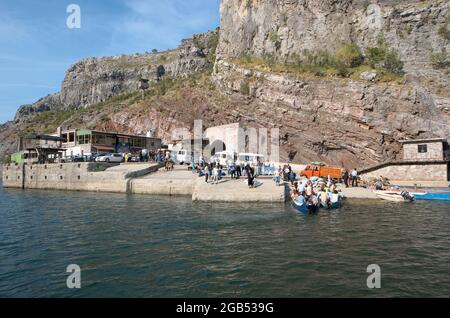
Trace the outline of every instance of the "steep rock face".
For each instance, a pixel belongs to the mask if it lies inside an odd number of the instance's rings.
[[[249,87],[247,97],[256,106],[253,110],[255,120],[262,126],[280,128],[283,148],[296,161],[302,162],[320,159],[330,163],[346,165],[353,164],[359,166],[396,158],[400,151],[399,140],[410,138],[421,138],[439,136],[450,136],[450,112],[443,112],[433,104],[432,98],[428,92],[412,85],[376,84],[350,81],[346,79],[326,80],[302,80],[283,75],[272,74],[243,68],[224,61],[218,61],[213,78],[222,91],[232,95],[242,95],[242,84],[246,82]]]
[[[218,35],[218,31],[196,35],[190,39],[184,40],[178,49],[159,53],[150,53],[97,58],[87,58],[71,66],[66,73],[60,93],[46,97],[33,104],[20,107],[14,120],[20,120],[38,113],[53,110],[86,107],[96,103],[102,102],[122,93],[139,90],[139,79],[148,79],[150,84],[156,82],[165,77],[171,77],[175,78],[186,77],[211,67],[213,62],[210,55],[215,51],[214,40]]]
[[[450,51],[449,40],[444,38],[439,31],[448,26],[449,2],[442,0],[431,1],[383,0],[376,1],[338,0],[222,0],[220,37],[215,66],[211,82],[190,83],[182,89],[172,93],[154,96],[136,104],[131,99],[122,101],[93,113],[79,113],[65,123],[70,125],[131,133],[142,133],[151,129],[166,141],[170,141],[173,128],[190,127],[195,119],[203,119],[205,127],[237,122],[250,127],[281,128],[281,159],[302,162],[317,160],[354,168],[398,157],[401,149],[398,140],[407,138],[446,137],[450,136],[450,90],[449,69],[434,69],[430,62],[430,55],[435,52]],[[86,59],[74,65],[68,70],[60,93],[46,97],[34,104],[20,107],[15,122],[0,125],[0,157],[15,148],[15,136],[21,132],[33,115],[50,110],[81,108],[95,109],[91,105],[128,91],[135,91],[141,77],[155,83],[165,77],[191,78],[193,74],[211,69],[218,33],[208,33],[183,42],[179,49],[162,53]],[[381,35],[390,48],[396,49],[405,64],[406,76],[398,83],[381,84],[340,78],[295,77],[282,73],[273,73],[238,66],[234,59],[246,54],[262,57],[269,55],[282,62],[292,54],[302,54],[304,50],[326,49],[333,53],[344,42],[357,44],[362,49],[376,45]]]
[[[129,55],[104,58],[91,58],[83,60],[71,67],[67,72],[62,86],[61,99],[61,104],[77,107],[83,107],[103,101],[124,92],[138,90],[138,83],[141,78],[149,80],[150,83],[159,81],[162,77],[186,77],[210,67],[212,62],[206,58],[210,52],[207,43],[210,37],[216,33],[208,33],[197,36],[193,39],[184,40],[181,46],[176,50],[155,54]]]
[[[220,41],[217,51],[218,59],[230,60],[245,55],[274,58],[283,61],[293,56],[302,56],[306,50],[313,52],[320,50],[326,50],[333,53],[344,43],[355,43],[363,52],[370,47],[376,47],[379,40],[383,39],[388,47],[397,51],[404,65],[406,79],[432,92],[436,103],[443,107],[450,107],[449,96],[450,79],[448,70],[436,70],[432,65],[432,54],[444,52],[450,53],[450,41],[448,35],[450,31],[450,2],[446,0],[425,1],[413,0],[376,0],[372,1],[350,0],[325,0],[321,1],[309,0],[223,0],[221,7],[221,32]]]
[[[16,113],[14,120],[19,121],[25,117],[48,111],[55,110],[62,108],[60,99],[60,95],[58,92],[57,94],[49,95],[43,98],[32,104],[24,105],[19,108]]]
[[[431,54],[438,52],[450,52],[450,42],[442,34],[442,30],[448,28],[450,1],[389,1],[323,0],[223,0],[221,7],[221,33],[213,79],[221,89],[231,95],[246,95],[258,105],[254,111],[256,119],[281,127],[283,139],[282,143],[290,157],[298,161],[320,159],[330,163],[364,165],[396,158],[401,150],[399,140],[409,138],[450,136],[450,82],[448,68],[436,69],[431,64]],[[235,64],[235,60],[245,55],[275,59],[282,63],[291,56],[304,54],[304,50],[336,52],[342,43],[356,43],[364,53],[365,48],[376,46],[381,37],[390,48],[397,50],[404,65],[405,75],[401,84],[395,83],[381,84],[337,78],[329,79],[293,78],[283,73],[277,74],[246,69]]]
[[[440,28],[447,26],[450,3],[444,0],[431,1],[403,0],[392,1],[386,0],[365,1],[357,0],[236,0],[222,0],[221,9],[221,37],[217,55],[227,58],[239,57],[244,54],[253,54],[259,56],[270,54],[281,59],[293,54],[301,54],[305,50],[314,51],[320,49],[336,51],[342,43],[356,43],[362,49],[376,45],[379,38],[383,37],[389,46],[398,50],[407,70],[413,70],[415,66],[430,67],[430,53],[435,52],[450,51],[450,43],[439,34]]]

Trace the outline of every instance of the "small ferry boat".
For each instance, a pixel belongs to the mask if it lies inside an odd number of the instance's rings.
[[[299,203],[294,200],[292,200],[293,205],[296,209],[298,211],[304,214],[309,214],[310,212],[310,211],[307,206],[308,205],[304,204],[300,205]]]
[[[335,203],[333,203],[329,205],[325,205],[321,203],[320,206],[320,207],[328,210],[332,210],[341,209],[342,205],[342,199],[339,199],[339,201]]]
[[[299,204],[297,201],[293,200],[292,199],[293,204],[297,211],[298,211],[304,214],[314,214],[318,212],[319,210],[319,206],[321,205],[313,206],[309,206],[306,204]]]
[[[415,200],[415,196],[406,191],[401,192],[391,191],[387,191],[377,190],[379,191],[375,191],[376,196],[381,199],[393,202],[411,202]]]
[[[318,206],[311,207],[306,204],[300,204],[296,201],[292,199],[293,205],[297,210],[298,211],[304,214],[312,214],[316,213],[321,209],[332,210],[341,209],[342,205],[342,198],[340,198],[339,202],[334,203],[328,206],[329,205],[325,206],[322,204],[320,202]]]
[[[415,192],[411,194],[413,194],[417,200],[433,200],[446,201],[450,201],[450,192]]]

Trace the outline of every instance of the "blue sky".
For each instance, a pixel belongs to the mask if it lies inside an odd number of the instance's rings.
[[[72,64],[82,58],[92,56],[105,56],[150,51],[154,49],[163,50],[177,47],[182,39],[198,33],[214,29],[219,26],[219,10],[220,0],[72,0],[41,0],[37,1],[21,0],[0,0],[0,123],[12,119],[18,106],[33,102],[46,95],[59,91],[66,69]],[[70,4],[78,4],[81,9],[81,29],[69,29],[65,23],[69,14],[65,11]]]

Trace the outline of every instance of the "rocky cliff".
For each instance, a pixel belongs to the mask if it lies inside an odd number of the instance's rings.
[[[60,124],[134,133],[141,133],[151,129],[168,142],[172,128],[183,126],[192,127],[193,119],[203,119],[206,126],[224,124],[239,121],[248,126],[281,128],[282,158],[300,162],[316,160],[349,166],[363,166],[400,156],[400,139],[430,137],[450,137],[450,88],[448,53],[450,49],[449,10],[450,2],[441,0],[429,1],[285,0],[221,0],[221,33],[207,33],[186,41],[176,50],[160,53],[86,59],[72,66],[67,73],[60,93],[46,97],[34,104],[21,107],[14,121],[0,126],[0,153],[13,150],[15,136],[32,130],[51,131]],[[150,80],[151,92],[143,98],[134,93],[141,78]]]
[[[68,69],[61,87],[60,93],[48,96],[31,105],[25,105],[19,108],[15,120],[21,120],[29,115],[59,109],[78,108],[87,107],[94,104],[106,101],[114,96],[138,90],[140,79],[146,79],[151,84],[168,77],[177,78],[187,77],[212,67],[214,61],[213,57],[218,37],[218,31],[196,35],[190,39],[183,40],[179,48],[171,51],[109,57],[89,58],[79,61]]]
[[[221,8],[221,34],[217,54],[217,62],[213,79],[229,95],[245,93],[253,100],[258,102],[257,119],[273,123],[282,129],[284,138],[283,142],[288,154],[297,161],[302,161],[321,158],[328,162],[363,165],[395,158],[400,152],[399,140],[424,137],[450,137],[450,84],[447,52],[450,52],[449,29],[449,1],[415,1],[297,0],[223,0]],[[297,58],[317,52],[328,57],[336,54],[344,43],[353,45],[359,49],[362,55],[379,45],[381,39],[384,46],[397,53],[404,66],[398,79],[382,83],[359,76],[311,76],[307,73],[289,72],[292,65],[286,62],[293,57]],[[432,60],[435,55],[444,55],[447,60],[442,67],[436,67]],[[240,63],[244,60],[256,60],[260,63]]]

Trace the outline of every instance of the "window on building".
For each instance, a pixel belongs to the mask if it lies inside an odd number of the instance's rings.
[[[425,145],[418,145],[418,153],[427,153],[428,151],[428,147],[425,143]]]

